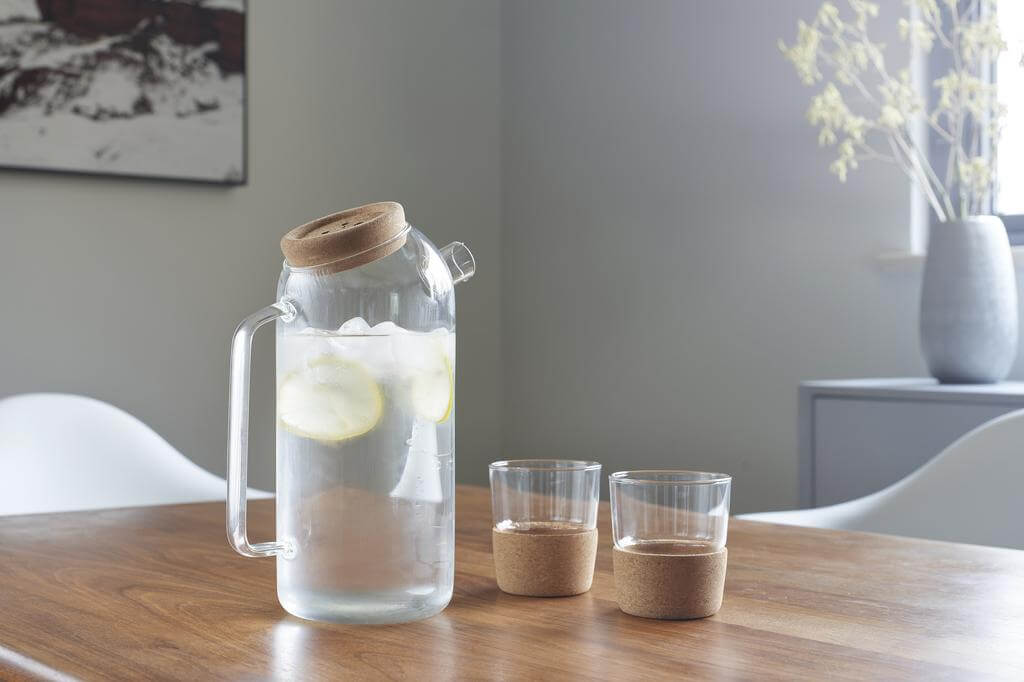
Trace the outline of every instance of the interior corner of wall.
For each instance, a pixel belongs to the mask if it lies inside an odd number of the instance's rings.
[[[910,201],[908,243],[908,251],[913,254],[923,254],[927,247],[930,214],[927,202],[915,184],[910,182]]]

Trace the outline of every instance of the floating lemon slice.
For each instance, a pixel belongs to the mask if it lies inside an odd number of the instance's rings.
[[[381,418],[383,407],[381,392],[375,380],[362,364],[331,355],[323,355],[311,361],[303,368],[288,375],[282,383],[278,397],[278,413],[282,424],[288,431],[304,437],[327,442],[336,442],[360,436],[373,429]]]
[[[413,408],[418,417],[437,423],[445,422],[451,415],[454,399],[453,373],[450,361],[441,344],[436,344],[436,353],[430,353],[430,361],[417,369],[412,379],[410,391]]]

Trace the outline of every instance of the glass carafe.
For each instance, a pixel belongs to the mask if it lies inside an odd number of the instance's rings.
[[[476,266],[468,249],[458,241],[438,251],[424,235],[406,223],[402,206],[387,201],[334,214],[291,230],[281,241],[286,258],[279,283],[277,302],[244,319],[234,335],[231,356],[227,529],[232,547],[247,557],[277,556],[277,598],[287,611],[302,618],[353,623],[403,622],[428,617],[444,609],[452,596],[454,551],[454,474],[455,284],[472,276]],[[251,338],[256,329],[270,321],[277,321],[276,540],[250,544],[246,529],[248,406]]]

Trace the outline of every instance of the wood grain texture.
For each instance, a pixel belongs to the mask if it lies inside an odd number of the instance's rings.
[[[580,596],[551,599],[510,596],[497,590],[491,561],[489,492],[482,488],[458,488],[455,596],[447,611],[426,621],[394,626],[338,626],[301,621],[284,613],[276,603],[273,560],[244,559],[228,549],[223,526],[223,504],[204,504],[0,518],[0,679],[67,675],[89,679],[517,679],[586,678],[909,679],[1024,679],[1024,552],[882,536],[733,521],[730,528],[728,572],[724,603],[718,615],[699,621],[655,621],[627,616],[615,607],[608,506],[600,510],[601,543],[592,591]],[[269,539],[273,528],[273,501],[250,503],[250,526],[254,539]]]

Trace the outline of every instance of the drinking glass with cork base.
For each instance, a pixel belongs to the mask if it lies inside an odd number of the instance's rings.
[[[727,563],[726,541],[732,477],[724,474],[686,471],[653,470],[616,472],[609,477],[613,533],[613,567],[617,601],[621,610],[630,615],[662,619],[693,619],[714,615],[721,607]]]
[[[596,524],[601,465],[596,462],[569,460],[509,460],[492,463],[489,468],[493,514],[492,543],[496,577],[499,588],[509,594],[540,597],[553,597],[577,595],[588,591],[592,583],[598,540]]]

